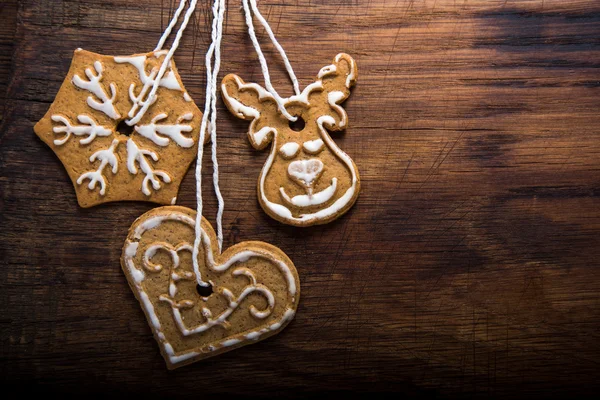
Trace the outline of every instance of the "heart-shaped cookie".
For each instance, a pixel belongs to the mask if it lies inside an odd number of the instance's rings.
[[[199,268],[202,284],[197,283],[192,261],[196,212],[188,208],[176,206],[167,206],[154,209],[139,217],[132,225],[123,249],[121,264],[129,283],[145,313],[169,370],[262,340],[279,332],[292,320],[298,305],[300,290],[298,274],[291,260],[279,249],[267,243],[255,241],[238,243],[219,255],[215,232],[206,219],[202,218],[202,242],[199,255]]]

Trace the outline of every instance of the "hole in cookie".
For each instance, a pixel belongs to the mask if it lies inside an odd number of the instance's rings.
[[[134,126],[131,126],[126,123],[125,120],[123,120],[117,125],[117,129],[115,130],[121,134],[126,136],[130,136],[133,132],[134,130]]]
[[[297,116],[297,120],[295,121],[289,121],[289,127],[294,131],[298,132],[302,131],[305,127],[305,123],[304,119],[300,116]]]
[[[208,286],[202,286],[198,284],[196,287],[196,289],[199,295],[203,297],[209,297],[213,292],[213,288],[211,284],[209,283],[208,282]]]

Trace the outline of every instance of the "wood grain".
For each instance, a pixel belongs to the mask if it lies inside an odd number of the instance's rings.
[[[15,42],[14,37],[16,30],[17,4],[17,0],[5,0],[0,5],[0,21],[3,21],[0,25],[0,124],[2,123],[3,115],[7,92],[7,85],[9,81],[12,68],[12,58]]]
[[[261,1],[260,6],[288,54],[304,87],[338,51],[353,55],[360,69],[359,83],[346,104],[351,127],[333,138],[357,163],[364,187],[356,205],[347,215],[327,226],[303,229],[284,226],[266,216],[256,200],[255,182],[268,153],[252,150],[245,137],[246,123],[230,116],[219,101],[219,151],[222,191],[227,203],[224,219],[225,247],[244,240],[262,240],[279,246],[295,262],[300,274],[303,295],[296,319],[276,338],[169,373],[119,266],[121,247],[131,222],[153,206],[139,203],[109,204],[86,210],[78,208],[74,191],[56,156],[33,134],[32,126],[47,111],[66,73],[75,47],[114,55],[152,50],[175,5],[173,0],[31,0],[0,7],[3,20],[15,22],[0,28],[0,91],[8,88],[0,135],[0,284],[2,385],[69,393],[127,393],[190,396],[230,393],[295,397],[318,391],[402,392],[414,395],[514,397],[584,395],[600,390],[600,198],[600,3],[594,0],[512,1],[457,0]],[[203,61],[209,35],[208,3],[203,1],[175,57],[186,88],[202,108],[205,83]],[[257,58],[246,35],[239,4],[230,1],[225,31],[222,72],[235,72],[247,81],[261,81]],[[265,45],[275,84],[283,96],[292,92],[283,67],[270,45]],[[213,222],[216,208],[207,159],[204,183],[205,215]],[[179,195],[179,204],[194,207],[194,181],[189,172]]]

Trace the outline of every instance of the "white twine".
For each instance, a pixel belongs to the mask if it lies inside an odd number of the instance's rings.
[[[253,12],[266,31],[270,38],[272,42],[280,54],[284,62],[286,69],[294,87],[294,91],[297,96],[301,94],[298,81],[287,56],[283,48],[279,43],[276,38],[270,26],[266,20],[260,12],[257,6],[256,0],[251,0],[251,4]]]
[[[168,67],[172,57],[179,45],[182,35],[188,24],[189,20],[195,9],[197,0],[191,0],[188,8],[171,47],[164,59],[158,73],[155,78],[152,89],[143,106],[134,117],[125,122],[130,126],[134,125],[139,122],[153,102],[153,100],[159,87],[160,82],[164,75]],[[187,0],[181,0],[181,3],[169,25],[163,34],[156,48],[162,48],[163,44],[178,18],[184,5]]]
[[[267,63],[256,36],[252,17],[253,12],[266,31],[272,42],[280,54],[284,62],[286,69],[294,87],[295,94],[299,95],[300,91],[297,79],[286,54],[283,48],[276,39],[274,34],[268,23],[258,9],[256,0],[242,0],[248,32],[256,52],[258,56],[267,91],[273,95],[282,114],[290,121],[296,121],[297,117],[291,115],[287,111],[284,105],[284,101],[271,84],[270,76]],[[250,9],[251,5],[252,11]]]
[[[178,8],[174,14],[169,24],[165,30],[158,43],[154,51],[158,51],[161,50],[165,42],[169,36],[173,28],[177,22],[182,11],[185,5],[187,0],[181,0]]]
[[[202,281],[199,264],[199,256],[202,239],[202,212],[203,208],[202,193],[202,164],[204,144],[207,128],[210,127],[212,164],[213,164],[213,184],[218,203],[218,208],[216,220],[219,251],[222,250],[223,235],[222,228],[222,219],[224,207],[224,200],[221,194],[219,184],[219,173],[217,155],[217,136],[216,129],[217,111],[216,107],[217,97],[217,80],[220,67],[224,16],[226,5],[225,0],[214,0],[212,10],[213,14],[211,42],[205,58],[207,80],[204,112],[200,129],[195,175],[196,183],[197,215],[195,223],[195,239],[193,249],[193,267],[197,282],[200,286],[207,287],[210,283]],[[255,33],[250,8],[250,4],[254,14],[263,26],[282,58],[293,85],[295,94],[299,96],[300,92],[298,81],[284,50],[276,39],[274,34],[268,23],[259,11],[255,0],[242,0],[244,8],[249,34],[259,58],[267,90],[273,95],[283,115],[291,121],[296,121],[297,117],[290,115],[285,108],[284,101],[275,90],[271,83],[267,63]],[[173,21],[167,28],[165,34],[172,29]],[[178,9],[173,17],[176,18],[181,11]],[[159,45],[165,42],[162,37]]]
[[[217,224],[217,232],[219,251],[221,251],[223,239],[222,226],[222,218],[224,206],[224,201],[220,191],[218,165],[216,153],[217,149],[216,123],[217,113],[216,107],[217,97],[217,79],[220,67],[221,56],[220,49],[222,38],[222,31],[225,8],[225,0],[215,0],[212,9],[213,13],[212,32],[211,37],[212,41],[205,58],[207,81],[205,107],[200,132],[195,174],[196,183],[197,215],[195,223],[195,238],[193,250],[193,266],[197,281],[200,286],[210,286],[207,282],[202,281],[198,261],[202,235],[202,210],[203,206],[201,184],[204,141],[208,124],[208,119],[210,114],[210,132],[212,144],[213,182],[214,188],[218,201]]]
[[[222,218],[224,210],[224,200],[221,194],[219,183],[219,174],[217,156],[217,134],[216,129],[217,111],[216,106],[217,100],[218,74],[220,69],[221,53],[222,29],[226,4],[226,0],[221,0],[219,6],[218,27],[218,31],[216,35],[216,43],[214,47],[214,55],[215,59],[213,67],[211,93],[211,122],[210,126],[211,136],[211,147],[213,170],[213,184],[218,203],[218,208],[216,220],[219,251],[222,250],[223,235],[222,228]]]

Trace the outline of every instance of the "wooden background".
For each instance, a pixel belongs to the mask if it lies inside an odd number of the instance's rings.
[[[109,204],[85,210],[78,208],[74,190],[56,156],[33,134],[32,125],[43,116],[57,92],[77,47],[106,54],[145,52],[153,48],[175,5],[173,0],[30,0],[17,3],[4,0],[0,6],[0,192],[0,303],[2,387],[78,393],[138,393],[202,397],[216,393],[297,396],[316,391],[399,391],[415,395],[521,397],[575,395],[597,392],[600,385],[600,1],[588,0],[359,0],[261,0],[259,4],[289,56],[304,87],[341,50],[355,56],[360,72],[358,84],[346,105],[351,124],[346,133],[332,135],[359,167],[364,187],[357,203],[346,216],[326,226],[307,229],[289,228],[267,217],[256,200],[255,182],[268,153],[253,150],[245,138],[246,122],[233,118],[219,102],[221,186],[227,204],[224,219],[225,247],[244,240],[263,240],[277,245],[293,259],[300,273],[303,293],[297,317],[285,331],[270,340],[168,373],[137,302],[128,287],[119,264],[122,243],[133,220],[154,206],[140,203]],[[202,1],[175,57],[185,85],[202,109],[205,85],[203,59],[209,35],[208,1]],[[262,82],[257,59],[247,38],[238,1],[230,1],[225,29],[222,72],[238,72],[245,80]],[[285,95],[292,93],[281,63],[264,40],[276,87]],[[194,180],[189,172],[180,191],[179,204],[194,207]],[[206,216],[213,222],[216,203],[207,172],[205,182]]]

